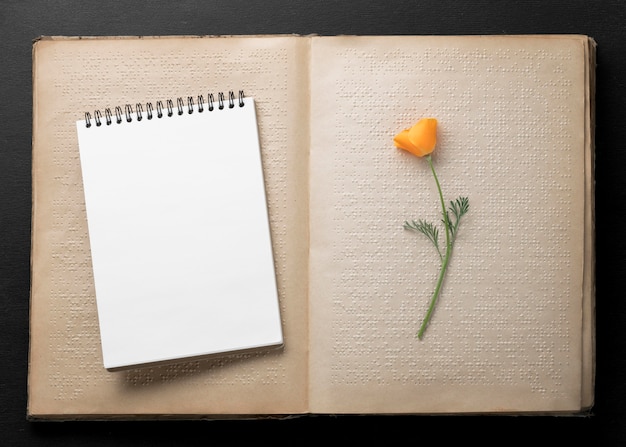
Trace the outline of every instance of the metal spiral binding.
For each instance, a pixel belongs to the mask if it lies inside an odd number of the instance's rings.
[[[119,106],[115,107],[113,111],[109,108],[104,109],[104,118],[101,110],[94,110],[93,121],[97,127],[104,125],[120,124],[124,121],[129,122],[133,122],[133,110],[137,121],[142,121],[144,117],[148,120],[155,118],[159,119],[165,116],[171,117],[175,114],[182,115],[186,112],[189,114],[196,112],[201,113],[206,110],[210,112],[215,110],[232,109],[237,105],[244,108],[244,92],[240,89],[237,100],[233,91],[228,91],[228,100],[223,92],[219,92],[217,98],[217,104],[213,94],[209,93],[205,102],[203,95],[198,95],[196,104],[193,96],[188,96],[186,101],[181,97],[177,97],[175,106],[172,99],[165,100],[165,106],[162,100],[157,101],[154,107],[151,102],[145,103],[145,111],[142,103],[137,103],[134,107],[130,104],[126,104],[123,109]],[[92,116],[90,112],[85,112],[85,121],[87,129],[92,126]]]

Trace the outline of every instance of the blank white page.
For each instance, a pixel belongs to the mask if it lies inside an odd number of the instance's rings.
[[[168,116],[166,107],[161,119],[154,108],[150,120],[144,107],[141,121],[135,112],[128,114],[132,121],[127,123],[125,112],[119,125],[114,112],[108,125],[104,113],[98,127],[92,115],[89,128],[85,120],[77,121],[77,127],[104,365],[109,370],[193,357],[282,345],[283,341],[254,101],[244,97],[242,107],[236,99],[233,106],[209,111],[206,103],[201,113],[196,103],[190,114],[186,100],[181,116],[174,101],[173,116]]]

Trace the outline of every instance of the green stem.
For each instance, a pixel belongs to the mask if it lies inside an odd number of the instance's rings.
[[[450,235],[450,225],[440,184],[433,165],[431,156],[430,154],[425,157],[428,161],[436,183],[441,203],[446,233],[446,249],[445,256],[442,263],[440,272],[434,293],[433,294],[428,310],[417,335],[418,339],[422,339],[425,330],[429,322],[439,295],[445,274],[449,263],[452,246]]]

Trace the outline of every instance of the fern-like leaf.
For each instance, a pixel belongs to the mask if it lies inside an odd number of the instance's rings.
[[[404,226],[405,229],[421,233],[425,235],[431,242],[435,247],[442,261],[443,257],[439,244],[439,231],[436,225],[426,221],[420,219],[420,220],[405,221]]]
[[[460,223],[461,217],[466,214],[469,210],[469,198],[461,196],[454,201],[450,201],[450,205],[447,211],[447,215],[450,228],[451,237],[454,242]]]

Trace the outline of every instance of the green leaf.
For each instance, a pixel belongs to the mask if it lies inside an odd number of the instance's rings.
[[[441,259],[444,259],[439,246],[439,231],[437,227],[433,224],[429,222],[420,219],[420,220],[405,221],[404,226],[405,229],[421,233],[425,235],[434,245]]]
[[[454,201],[450,201],[450,205],[447,211],[447,215],[450,226],[450,230],[453,241],[457,233],[458,228],[460,224],[461,217],[466,214],[469,210],[469,198],[461,196]],[[455,217],[451,219],[451,213]]]

